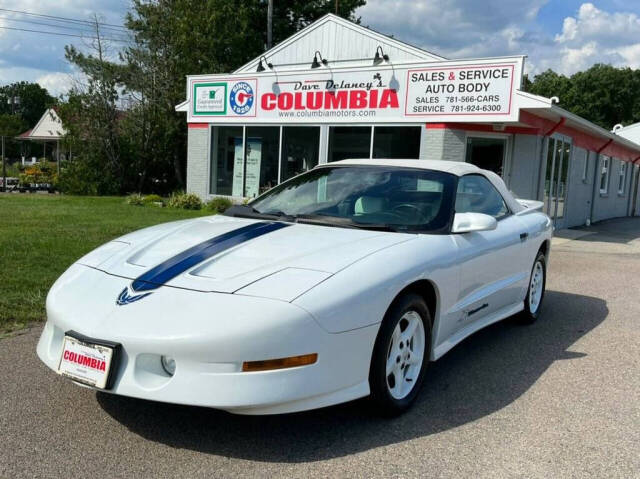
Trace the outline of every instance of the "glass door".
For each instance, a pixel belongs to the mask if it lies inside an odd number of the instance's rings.
[[[507,149],[507,139],[496,137],[468,137],[467,141],[465,162],[474,164],[480,168],[492,171],[504,178],[504,169],[505,157]]]
[[[544,210],[556,223],[565,216],[569,166],[571,151],[571,143],[566,139],[559,137],[550,137],[548,141],[544,190]]]

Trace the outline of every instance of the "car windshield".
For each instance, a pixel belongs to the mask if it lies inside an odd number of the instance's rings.
[[[279,185],[245,206],[247,215],[271,215],[287,221],[315,221],[339,226],[398,231],[442,232],[447,231],[452,214],[455,178],[452,174],[432,170],[378,166],[335,166],[317,168]]]

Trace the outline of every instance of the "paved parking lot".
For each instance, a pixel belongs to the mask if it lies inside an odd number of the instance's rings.
[[[525,328],[506,320],[471,337],[431,367],[418,403],[408,414],[390,421],[369,416],[361,401],[313,412],[271,417],[243,417],[205,409],[175,406],[117,397],[80,388],[48,371],[34,355],[40,326],[0,342],[0,477],[231,477],[463,477],[640,477],[640,218],[604,222],[578,234],[561,232],[554,242],[543,314],[536,324]]]

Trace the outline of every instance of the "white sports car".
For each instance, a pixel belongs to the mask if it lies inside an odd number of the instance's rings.
[[[231,207],[226,214],[158,225],[113,240],[78,260],[53,285],[47,299],[47,321],[36,351],[49,368],[77,383],[117,394],[159,401],[217,408],[244,414],[283,413],[321,407],[371,395],[371,402],[383,413],[396,414],[408,408],[418,395],[428,365],[475,331],[519,312],[519,320],[530,323],[538,317],[543,298],[552,227],[550,219],[540,211],[541,202],[516,200],[498,176],[466,163],[405,160],[349,160],[319,166],[270,190],[247,205]]]

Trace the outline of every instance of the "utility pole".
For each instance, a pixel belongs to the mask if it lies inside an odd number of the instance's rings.
[[[272,32],[273,10],[273,0],[268,0],[267,19],[267,50],[271,49],[272,45]]]
[[[3,132],[2,137],[2,174],[3,180],[2,187],[2,191],[5,192],[7,191],[7,186],[6,169],[5,146],[5,132]],[[7,98],[7,102],[11,107],[12,116],[15,114],[15,107],[20,104],[20,96],[14,96],[14,92],[13,90],[8,94],[11,95]]]
[[[5,137],[3,133],[2,138],[2,172],[3,178],[2,191],[6,193],[6,180],[7,182],[6,174],[6,170],[5,149]]]
[[[338,15],[339,4],[339,0],[335,0],[335,14]]]

